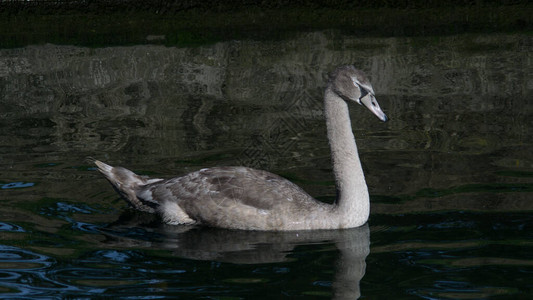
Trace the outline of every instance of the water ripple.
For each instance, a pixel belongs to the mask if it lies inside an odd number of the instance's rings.
[[[13,224],[4,222],[0,222],[0,232],[25,232],[24,228],[20,226]]]
[[[136,269],[135,264],[131,265],[127,263],[132,260],[139,262],[143,259],[143,255],[135,251],[100,250],[89,254],[88,258],[68,262],[61,262],[45,255],[36,253],[32,251],[10,246],[0,245],[0,288],[3,298],[41,298],[61,296],[98,295],[107,291],[113,291],[141,286],[147,287],[151,285],[157,285],[160,280],[154,280],[150,272],[140,272]]]
[[[21,297],[33,297],[45,295],[51,290],[62,290],[70,287],[48,278],[47,270],[56,264],[55,260],[45,255],[11,246],[0,245],[0,279],[1,277],[0,286],[9,289],[2,296],[6,298]]]
[[[2,184],[0,188],[3,189],[9,189],[22,188],[31,187],[35,185],[35,183],[31,182],[12,182],[10,183]]]

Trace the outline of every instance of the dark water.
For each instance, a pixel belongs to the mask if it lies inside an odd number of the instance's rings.
[[[356,299],[527,299],[533,296],[533,154],[532,150],[533,40],[529,35],[504,34],[406,38],[356,38],[333,32],[316,32],[281,41],[236,41],[195,48],[167,48],[160,46],[92,48],[46,45],[0,50],[0,294],[2,298],[81,298],[114,297],[143,299],[166,298],[257,299],[278,297]],[[352,107],[352,120],[371,195],[371,216],[367,226],[353,230],[279,233],[244,232],[162,225],[150,216],[132,212],[85,159],[90,156],[149,175],[169,177],[210,166],[238,164],[267,169],[293,180],[323,202],[334,201],[335,191],[321,101],[327,71],[351,62],[369,74],[380,104],[391,120],[384,124],[359,107]]]

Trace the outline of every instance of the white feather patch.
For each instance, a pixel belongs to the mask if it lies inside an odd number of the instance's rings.
[[[197,222],[190,218],[182,209],[177,203],[170,201],[166,201],[158,207],[158,211],[162,218],[164,222],[172,225],[176,225],[193,224]]]

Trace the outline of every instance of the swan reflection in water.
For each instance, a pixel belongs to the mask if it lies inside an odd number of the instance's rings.
[[[333,284],[334,295],[336,299],[356,298],[360,296],[359,283],[365,271],[365,259],[369,252],[369,231],[367,223],[370,207],[368,191],[360,161],[349,115],[348,103],[357,103],[365,106],[383,122],[388,119],[377,103],[372,86],[364,73],[352,66],[341,66],[332,73],[324,93],[324,99],[327,133],[331,148],[333,168],[339,194],[336,204],[329,204],[318,201],[292,182],[269,172],[243,167],[217,167],[196,171],[183,176],[170,179],[149,178],[140,176],[122,167],[113,167],[97,160],[93,161],[100,171],[119,193],[124,198],[137,210],[159,216],[163,223],[182,226],[167,226],[164,240],[141,241],[117,237],[115,232],[113,238],[117,244],[140,243],[148,247],[161,247],[172,250],[175,255],[185,258],[236,263],[240,264],[249,263],[257,264],[281,262],[287,260],[286,254],[298,245],[329,242],[334,243],[340,252]],[[190,227],[194,225],[202,225],[212,228]]]
[[[101,243],[107,246],[122,248],[144,248],[152,250],[170,250],[176,257],[195,260],[221,262],[239,264],[256,264],[279,263],[294,260],[290,255],[296,246],[316,244],[333,244],[340,251],[336,261],[334,278],[332,284],[334,299],[357,299],[360,295],[359,283],[365,273],[365,260],[369,253],[370,237],[369,229],[367,224],[357,228],[339,230],[291,231],[276,232],[268,231],[253,231],[233,230],[196,226],[173,226],[160,223],[154,215],[138,213],[133,211],[125,211],[117,221],[102,230],[107,239]],[[139,236],[132,228],[146,229],[148,238]]]

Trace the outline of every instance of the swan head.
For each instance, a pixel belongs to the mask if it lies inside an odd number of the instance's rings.
[[[330,74],[329,85],[335,93],[348,102],[355,102],[366,107],[382,121],[385,122],[389,119],[381,109],[375,97],[375,94],[371,84],[365,74],[351,65],[347,65],[339,67]]]

